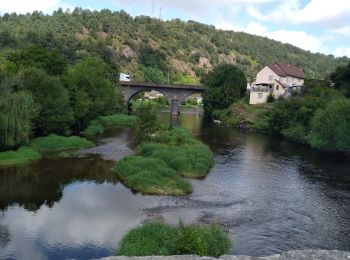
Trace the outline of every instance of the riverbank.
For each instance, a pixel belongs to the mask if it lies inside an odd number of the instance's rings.
[[[334,260],[350,260],[350,252],[334,250],[295,250],[293,251],[289,251],[279,254],[268,256],[261,257],[245,256],[228,255],[224,255],[218,258],[208,257],[203,257],[191,255],[185,255],[163,256],[155,256],[137,257],[115,256],[101,258],[101,260],[219,260],[217,259],[226,260],[317,260],[321,259]]]

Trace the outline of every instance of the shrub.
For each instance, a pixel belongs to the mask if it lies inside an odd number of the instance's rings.
[[[34,160],[40,159],[41,155],[36,151],[28,147],[21,147],[16,151],[11,151],[1,152],[0,155],[0,166],[9,165],[13,165],[24,164]]]
[[[350,154],[350,100],[346,99],[342,99],[340,100],[336,100],[330,103],[325,109],[321,109],[317,111],[311,123],[311,130],[308,139],[312,146],[320,149],[332,151],[340,151],[345,153]]]
[[[136,111],[136,115],[138,119],[136,126],[136,135],[137,139],[139,142],[144,141],[149,139],[152,134],[156,131],[157,127],[157,118],[155,113],[154,108],[151,104],[147,103],[145,103],[140,105]]]
[[[89,125],[82,133],[85,135],[98,135],[103,133],[104,132],[104,128],[102,124],[101,124],[96,120],[92,120]]]
[[[122,114],[112,114],[114,115],[105,116],[101,116],[96,119],[97,120],[92,120],[89,125],[83,132],[84,135],[95,135],[102,134],[107,127],[127,127],[135,125],[137,121],[137,117],[135,116],[128,115]]]
[[[179,227],[173,227],[161,222],[151,222],[135,228],[130,231],[125,235],[120,243],[119,248],[118,255],[131,256],[144,256],[159,255],[163,256],[172,255],[190,255],[211,256],[218,257],[228,252],[232,245],[232,243],[227,233],[226,233],[217,225],[206,225],[202,226],[192,225],[184,225],[181,221]]]
[[[83,138],[76,136],[72,136],[68,137],[60,136],[53,134],[48,135],[50,136],[35,138],[30,144],[30,146],[36,150],[41,151],[56,151],[73,149],[89,147],[94,145],[94,143],[84,138]]]

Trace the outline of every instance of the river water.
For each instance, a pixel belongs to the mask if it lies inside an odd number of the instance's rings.
[[[0,259],[89,259],[111,255],[116,252],[118,243],[127,230],[149,219],[163,220],[171,224],[176,224],[181,218],[187,223],[218,223],[228,231],[235,243],[230,253],[259,256],[271,254],[293,249],[331,249],[350,250],[350,160],[341,156],[324,153],[280,139],[264,135],[243,132],[203,121],[199,111],[192,110],[183,112],[181,116],[181,124],[191,130],[197,137],[210,146],[215,155],[215,166],[204,180],[191,180],[194,192],[190,196],[181,197],[145,196],[133,193],[122,185],[111,171],[115,161],[126,155],[133,154],[133,134],[131,130],[111,130],[96,140],[97,147],[82,150],[70,158],[46,158],[27,166],[0,168]],[[160,121],[168,122],[169,113],[161,113]]]

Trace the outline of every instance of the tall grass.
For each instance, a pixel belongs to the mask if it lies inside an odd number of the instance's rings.
[[[211,256],[218,257],[228,252],[232,245],[232,242],[227,234],[217,225],[205,225],[201,226],[193,225],[185,225],[180,222],[180,227],[175,227],[167,225],[161,222],[151,222],[135,228],[131,230],[124,236],[119,245],[118,255],[129,256],[144,256],[159,255],[163,256],[172,255],[190,255]]]
[[[73,149],[81,148],[90,147],[94,145],[94,143],[84,138],[83,138],[76,136],[72,136],[68,137],[60,136],[53,134],[51,134],[45,137],[40,137],[35,139],[31,141],[30,146],[36,150],[41,152],[50,151],[57,151]]]
[[[6,166],[24,164],[28,163],[32,161],[37,160],[41,158],[41,156],[38,152],[31,148],[27,147],[21,147],[16,151],[11,151],[1,152],[0,155],[0,166]]]
[[[153,158],[158,158],[164,161],[172,168],[181,175],[187,177],[194,178],[198,178],[205,177],[213,165],[214,163],[213,157],[212,153],[208,147],[203,144],[199,143],[192,145],[184,145],[178,146],[162,144],[152,143],[145,143],[138,146],[138,152],[143,156]]]
[[[195,178],[205,177],[214,164],[214,160],[212,152],[208,147],[198,140],[194,139],[193,135],[187,129],[181,128],[172,128],[172,129],[159,132],[152,137],[149,143],[144,143],[138,146],[137,150],[139,154],[147,157],[163,159],[167,164],[181,175],[186,177]]]
[[[184,195],[191,192],[191,188],[190,184],[187,180],[183,180],[179,177],[200,178],[205,177],[214,164],[213,154],[208,147],[201,142],[195,139],[188,130],[181,128],[172,128],[174,129],[160,131],[150,137],[148,142],[141,143],[137,148],[138,157],[127,157],[116,163],[114,170],[127,186],[134,190],[147,194],[176,195]]]
[[[116,114],[112,115],[106,116],[101,116],[96,119],[97,120],[92,120],[89,125],[83,132],[84,135],[96,135],[101,134],[104,132],[105,128],[112,127],[129,127],[135,125],[137,121],[137,117],[136,116],[121,114]]]
[[[166,164],[163,160],[155,158],[146,158],[138,156],[132,156],[130,157],[126,157],[116,163],[114,170],[125,185],[133,190],[147,194],[170,195],[184,195],[191,192],[191,186],[188,181],[181,179],[175,171]]]

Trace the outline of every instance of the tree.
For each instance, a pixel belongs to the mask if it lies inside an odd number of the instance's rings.
[[[61,75],[66,70],[67,66],[67,61],[65,57],[59,54],[58,50],[52,50],[48,49],[35,45],[30,45],[30,46],[22,50],[14,52],[10,55],[9,60],[13,62],[17,65],[17,69],[19,70],[23,68],[34,67],[40,68],[45,70],[48,74],[53,75]]]
[[[18,90],[24,90],[29,91],[32,93],[34,101],[39,108],[39,113],[34,117],[33,121],[37,134],[46,134],[53,133],[64,134],[69,128],[73,120],[73,116],[72,109],[69,103],[69,93],[64,87],[59,78],[47,74],[44,70],[36,68],[30,68],[19,72],[16,77],[19,77],[19,83]]]
[[[124,102],[117,84],[112,82],[108,78],[110,68],[99,58],[93,57],[86,58],[69,69],[67,75],[64,76],[64,81],[66,86],[69,91],[71,98],[71,103],[73,108],[75,121],[75,130],[81,130],[86,127],[87,124],[90,120],[102,115],[108,115],[116,112],[120,112],[124,110]]]
[[[350,62],[346,65],[348,66],[342,66],[338,67],[335,71],[331,76],[331,80],[335,83],[335,88],[338,89],[345,95],[349,98],[350,98]]]
[[[244,96],[246,92],[247,81],[245,75],[240,69],[233,65],[228,64],[224,64],[216,67],[203,78],[202,83],[206,86],[206,90],[203,96],[204,111],[207,116],[211,116],[212,112],[217,109],[223,109],[229,107],[231,104]]]
[[[156,131],[157,127],[157,122],[156,124],[157,119],[156,114],[152,105],[148,103],[143,103],[137,108],[136,113],[137,118],[138,116],[138,121],[136,125],[136,134],[138,142],[141,142],[146,140]]]
[[[334,151],[341,151],[350,154],[350,100],[343,98],[345,99],[335,100],[328,105],[325,109],[321,109],[317,111],[311,123],[311,131],[308,137],[310,144],[314,147],[325,150]]]
[[[7,87],[3,85],[0,85],[0,93],[1,91],[0,100],[0,149],[6,148],[10,148],[14,147],[19,146],[28,142],[30,135],[32,131],[32,124],[31,120],[36,114],[36,108],[31,94],[25,91],[13,92]]]

